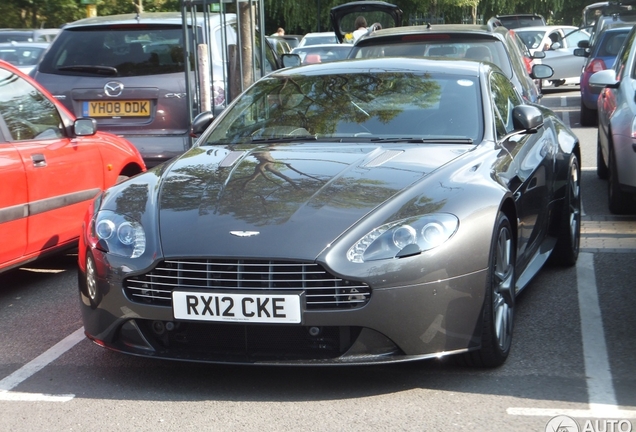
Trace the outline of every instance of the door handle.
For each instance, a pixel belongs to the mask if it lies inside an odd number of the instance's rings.
[[[45,157],[43,154],[32,154],[31,157],[33,164],[34,167],[46,167],[47,165]]]

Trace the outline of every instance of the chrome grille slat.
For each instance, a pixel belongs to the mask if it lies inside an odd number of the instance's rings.
[[[322,309],[348,309],[361,307],[369,301],[372,290],[365,284],[355,281],[347,281],[327,273],[321,266],[314,263],[306,263],[258,260],[206,260],[196,259],[194,260],[169,260],[162,262],[149,273],[128,278],[124,282],[124,290],[130,300],[162,306],[171,306],[172,290],[179,289],[217,290],[230,291],[234,290],[271,291],[296,291],[305,293],[306,308],[311,310]]]

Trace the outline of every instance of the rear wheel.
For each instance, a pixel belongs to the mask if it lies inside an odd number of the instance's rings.
[[[595,126],[597,123],[597,110],[592,109],[588,108],[581,100],[580,109],[580,124],[583,126]]]
[[[502,365],[506,360],[510,351],[512,339],[515,297],[516,274],[515,267],[515,248],[511,225],[507,216],[500,212],[498,216],[491,247],[486,290],[483,309],[482,324],[481,346],[480,350],[467,353],[467,362],[474,365],[484,367],[494,367]]]
[[[556,245],[550,257],[551,262],[558,265],[571,266],[575,264],[578,258],[580,242],[581,210],[580,185],[580,169],[576,155],[572,154],[570,158],[569,171],[569,178],[567,183]]]

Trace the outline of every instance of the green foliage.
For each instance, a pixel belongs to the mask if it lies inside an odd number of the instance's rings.
[[[582,8],[593,0],[407,0],[391,1],[403,10],[406,24],[415,13],[421,16],[444,16],[446,23],[458,23],[469,17],[475,6],[477,15],[483,16],[485,20],[496,14],[515,13],[540,13],[551,23],[579,24]],[[1,0],[0,5],[0,27],[16,28],[58,27],[64,24],[87,16],[87,10],[80,0]],[[266,18],[265,27],[266,34],[272,33],[280,26],[285,27],[287,34],[303,34],[308,32],[332,30],[328,11],[335,6],[344,3],[348,0],[263,0]],[[162,11],[178,11],[180,7],[180,0],[96,0],[97,14],[101,16],[136,12],[135,2],[143,1],[143,10],[147,12]]]

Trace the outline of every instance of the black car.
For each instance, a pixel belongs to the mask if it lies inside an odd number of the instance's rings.
[[[279,70],[264,77],[239,96],[199,138],[195,147],[173,160],[111,188],[96,199],[85,217],[79,249],[79,300],[86,335],[101,346],[129,354],[176,360],[254,364],[349,365],[413,360],[457,354],[474,365],[490,367],[501,365],[510,353],[516,297],[548,259],[562,265],[573,265],[578,257],[580,224],[580,152],[578,138],[551,110],[525,103],[506,75],[493,63],[455,59],[374,58],[315,64]],[[192,132],[199,133],[199,117]]]

